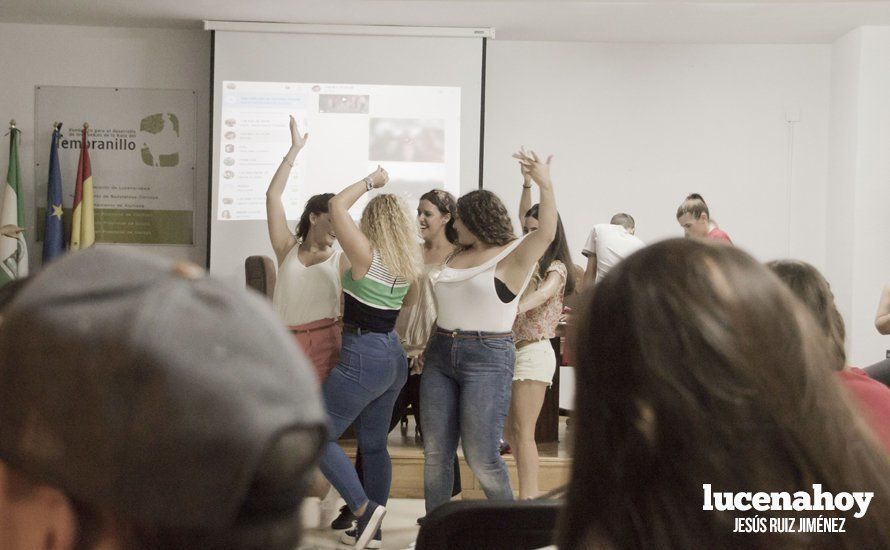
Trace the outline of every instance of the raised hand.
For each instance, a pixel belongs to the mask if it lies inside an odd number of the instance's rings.
[[[292,114],[289,119],[289,124],[292,141],[292,148],[298,151],[304,147],[310,134],[306,133],[301,136],[298,128],[298,124]]]
[[[521,173],[523,177],[523,187],[529,187],[531,183],[531,176],[528,168],[520,162],[520,167]],[[517,154],[526,154],[524,147],[522,147],[519,153],[513,155],[515,158]]]
[[[374,188],[380,188],[384,186],[389,180],[389,176],[387,171],[379,165],[378,165],[377,169],[372,173],[368,177],[371,181]]]
[[[526,175],[539,186],[548,186],[552,184],[550,177],[550,165],[553,155],[548,156],[546,161],[542,162],[534,151],[527,151],[523,148],[518,152],[511,155],[519,161],[524,176]]]

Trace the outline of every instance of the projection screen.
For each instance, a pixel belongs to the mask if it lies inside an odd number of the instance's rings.
[[[214,29],[213,50],[213,126],[208,261],[210,272],[240,286],[244,284],[244,260],[253,254],[274,257],[268,238],[265,209],[265,193],[272,176],[290,145],[288,117],[292,114],[310,138],[293,167],[283,199],[290,227],[295,225],[307,199],[313,194],[339,191],[381,165],[390,173],[391,181],[382,191],[402,195],[413,211],[421,194],[437,187],[458,195],[478,187],[481,170],[480,147],[483,101],[484,37],[392,36],[235,31]],[[354,218],[360,216],[364,200],[353,208]]]

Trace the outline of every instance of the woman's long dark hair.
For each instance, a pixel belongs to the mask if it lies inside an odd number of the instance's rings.
[[[836,370],[843,370],[846,366],[845,337],[845,325],[842,317],[836,306],[834,296],[827,281],[815,267],[805,262],[794,260],[777,260],[766,264],[769,269],[784,282],[795,295],[809,308],[818,324],[823,330],[830,343],[831,350],[836,360],[833,365]]]
[[[475,190],[460,197],[457,202],[457,213],[462,222],[472,234],[485,244],[496,246],[504,245],[516,239],[511,220],[506,208],[501,200],[492,191],[482,190]]]
[[[557,213],[557,228],[556,235],[545,253],[539,260],[539,276],[542,278],[546,277],[547,271],[554,260],[558,260],[563,263],[566,269],[566,279],[565,294],[570,295],[574,293],[576,284],[575,275],[575,271],[561,218]],[[535,204],[526,212],[525,217],[531,217],[537,220],[539,212],[539,204]]]
[[[449,214],[450,218],[445,227],[445,234],[448,241],[453,244],[457,243],[458,239],[457,232],[454,226],[456,211],[456,201],[453,195],[446,191],[439,189],[435,189],[425,193],[420,197],[420,201],[426,200],[435,206],[442,215]]]
[[[675,549],[696,548],[890,548],[890,461],[866,431],[834,378],[828,344],[809,312],[767,268],[739,249],[688,239],[675,239],[654,244],[625,259],[599,283],[581,307],[572,334],[576,365],[576,401],[572,476],[558,537],[561,550],[598,547]],[[821,484],[825,492],[874,491],[866,516],[854,519],[855,511],[731,511],[703,510],[704,484],[711,484],[713,492],[813,492],[812,484]],[[736,518],[816,517],[846,518],[844,534],[755,532],[733,533]]]
[[[314,214],[318,215],[324,213],[329,213],[328,203],[332,197],[336,196],[332,193],[323,193],[311,197],[307,202],[296,228],[296,235],[299,241],[305,240],[311,226],[310,215]]]

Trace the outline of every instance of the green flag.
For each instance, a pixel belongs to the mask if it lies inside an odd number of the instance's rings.
[[[0,241],[0,287],[14,279],[26,277],[28,273],[28,260],[26,244],[24,234],[17,231],[25,224],[21,174],[18,151],[21,131],[13,126],[9,130],[10,137],[9,160],[6,184],[0,197]]]

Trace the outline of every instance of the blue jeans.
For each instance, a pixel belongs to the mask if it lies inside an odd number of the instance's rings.
[[[420,390],[421,422],[424,441],[424,490],[427,514],[450,500],[454,473],[453,458],[460,438],[468,463],[489,499],[512,500],[513,496],[507,468],[499,452],[499,444],[510,402],[515,352],[512,336],[484,337],[487,333],[459,331],[443,335],[438,329],[427,344]]]
[[[354,513],[370,500],[385,506],[388,499],[392,473],[390,457],[386,446],[393,406],[408,376],[408,366],[405,353],[395,332],[385,333],[364,332],[360,335],[344,330],[339,362],[324,382],[322,390],[329,421],[328,441],[325,445],[320,465],[322,472],[344,499]],[[342,433],[354,422],[362,458],[364,488],[353,465],[337,442]]]

